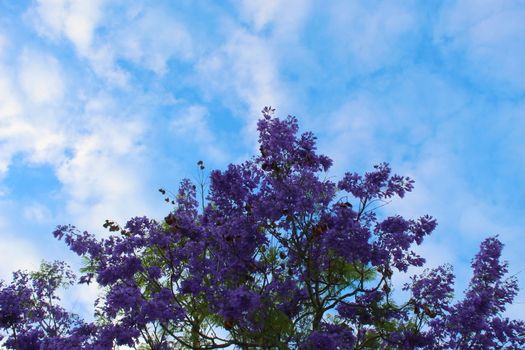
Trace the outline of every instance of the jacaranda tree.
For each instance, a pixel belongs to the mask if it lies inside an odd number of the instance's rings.
[[[101,240],[72,226],[59,226],[53,234],[86,260],[79,283],[97,282],[104,292],[95,306],[96,322],[86,324],[57,305],[56,289],[72,276],[60,262],[43,266],[40,272],[30,275],[18,272],[10,285],[0,285],[0,326],[6,337],[5,346],[11,349],[111,349],[123,345],[139,349],[210,349],[227,348],[252,349],[520,349],[525,347],[525,323],[502,317],[506,307],[518,293],[517,279],[507,276],[507,263],[501,260],[502,244],[496,237],[485,239],[472,262],[473,277],[462,299],[453,297],[454,276],[449,265],[444,265],[414,277],[404,287],[412,296],[405,302],[393,300],[392,275],[414,266],[422,266],[425,260],[411,250],[436,228],[436,220],[428,215],[410,220],[399,215],[381,217],[378,209],[394,197],[402,197],[413,188],[413,180],[392,173],[387,163],[380,164],[364,175],[346,173],[340,181],[334,182],[325,175],[333,163],[329,157],[317,154],[314,135],[309,132],[299,135],[297,119],[290,117],[283,120],[272,117],[272,108],[265,108],[258,123],[260,154],[244,163],[211,172],[209,193],[198,200],[198,187],[185,179],[174,197],[159,189],[175,207],[161,222],[143,217],[132,218],[124,227],[108,220],[104,225],[112,234]]]

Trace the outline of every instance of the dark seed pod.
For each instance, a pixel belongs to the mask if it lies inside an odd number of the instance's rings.
[[[165,217],[165,220],[166,224],[167,224],[171,226],[175,224],[176,223],[176,219],[174,215],[172,214],[174,213],[170,213],[169,215]]]
[[[437,314],[436,313],[436,312],[432,310],[426,305],[423,306],[425,314],[431,318],[435,318]]]
[[[225,322],[224,320],[224,325],[223,325],[226,330],[231,330],[234,326],[234,322],[231,320],[226,320]]]

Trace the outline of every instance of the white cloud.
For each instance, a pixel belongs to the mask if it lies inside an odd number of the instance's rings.
[[[176,135],[182,139],[192,140],[197,145],[208,158],[220,163],[224,162],[226,160],[226,156],[224,152],[218,144],[216,139],[209,127],[207,120],[208,116],[208,112],[206,108],[202,106],[194,105],[178,113],[171,122],[171,127],[175,135]]]
[[[273,29],[272,40],[282,40],[297,39],[298,33],[312,9],[312,2],[309,0],[274,0],[270,1],[258,0],[243,0],[239,8],[241,17],[249,23],[255,32],[259,32],[270,27]]]
[[[96,299],[101,297],[103,291],[95,280],[88,285],[84,284],[77,284],[65,290],[60,290],[58,294],[59,295],[66,310],[72,312],[81,316],[84,321],[93,321],[95,317],[93,312]]]
[[[37,270],[41,262],[38,258],[40,255],[34,244],[27,240],[18,238],[13,235],[2,233],[0,237],[3,243],[0,246],[0,279],[6,280],[10,280],[12,276],[12,272],[18,270]]]
[[[40,224],[44,223],[48,223],[52,222],[52,214],[50,210],[44,204],[36,202],[31,203],[23,209],[23,215],[25,219],[31,222],[35,222]]]
[[[66,214],[68,220],[73,220],[83,229],[98,230],[104,219],[111,217],[123,221],[131,216],[151,213],[154,206],[149,206],[149,211],[144,209],[148,196],[144,194],[145,180],[149,175],[148,169],[141,144],[141,137],[147,129],[139,116],[124,118],[113,98],[87,95],[74,98],[76,106],[73,111],[69,105],[41,104],[42,96],[37,92],[35,96],[24,97],[16,88],[11,75],[0,75],[0,101],[5,102],[1,104],[0,115],[0,160],[0,175],[4,176],[8,170],[12,157],[19,153],[28,164],[47,164],[52,166],[62,186],[61,193],[65,202],[65,208],[59,209],[58,216]],[[38,220],[44,220],[48,213],[42,207],[34,206],[25,210],[25,216]],[[74,117],[70,117],[74,113],[78,114]],[[36,53],[32,57],[41,55]],[[51,98],[51,94],[44,97]]]
[[[114,64],[115,54],[113,49],[109,44],[95,42],[96,30],[103,20],[104,8],[105,4],[102,0],[86,1],[62,0],[39,0],[28,12],[28,16],[40,34],[46,37],[58,40],[65,38],[73,44],[79,56],[87,60],[95,73],[103,77],[109,82],[118,86],[126,86],[128,78],[127,74]]]
[[[246,1],[241,1],[241,14],[251,22],[257,31],[261,30],[271,22],[275,20],[276,16],[279,14],[279,10],[282,5],[282,1],[258,1]]]
[[[227,86],[238,92],[237,97],[247,108],[233,107],[235,114],[249,115],[248,122],[245,128],[245,137],[252,140],[256,140],[256,121],[260,116],[261,108],[270,105],[278,110],[278,114],[285,114],[294,111],[299,112],[307,105],[300,99],[304,92],[303,87],[296,86],[297,81],[291,81],[282,73],[288,70],[294,71],[295,67],[311,65],[314,61],[312,53],[305,43],[303,30],[310,20],[316,16],[314,2],[310,0],[272,1],[249,0],[241,2],[237,8],[241,21],[248,25],[231,26],[227,41],[206,60],[201,61],[200,69],[210,63],[211,70],[222,71],[226,74],[215,77],[222,83],[224,79],[232,79]],[[206,82],[209,76],[204,73]],[[232,69],[230,73],[224,69]]]
[[[119,67],[116,61],[120,59],[127,59],[161,75],[167,72],[167,62],[174,57],[178,59],[187,60],[193,57],[193,42],[185,27],[163,8],[137,3],[121,6],[111,7],[102,0],[88,2],[65,0],[40,0],[29,14],[40,34],[57,40],[65,38],[73,43],[78,55],[87,60],[96,74],[104,78],[109,82],[121,87],[127,87],[129,75],[125,70]],[[101,29],[105,33],[97,33]]]
[[[69,147],[72,155],[56,166],[57,177],[62,184],[62,191],[66,199],[66,212],[78,227],[96,233],[102,231],[101,226],[105,219],[115,219],[122,223],[134,215],[150,215],[155,207],[148,203],[147,184],[150,168],[142,141],[143,133],[147,131],[143,122],[137,117],[124,119],[110,106],[113,102],[102,97],[93,99],[86,107],[86,115],[82,116],[83,129],[75,131],[74,139],[70,141]]]
[[[192,58],[194,54],[194,50],[191,36],[183,25],[174,18],[173,14],[166,13],[166,9],[156,8],[152,8],[149,6],[142,9],[133,11],[129,14],[127,23],[113,35],[114,41],[113,45],[117,47],[116,55],[130,60],[160,75],[167,73],[167,63],[170,58],[174,58],[184,60],[188,60]]]
[[[109,83],[122,88],[128,87],[129,78],[129,74],[115,64],[116,57],[114,47],[109,43],[105,43],[96,47],[96,49],[91,50],[85,57],[89,62],[92,68],[96,74],[104,79]]]
[[[359,159],[363,159],[363,152],[367,153],[366,160],[372,165],[380,156],[380,150],[377,143],[377,133],[380,126],[382,116],[362,97],[358,97],[344,103],[341,107],[325,120],[318,120],[320,128],[324,128],[331,137],[326,149],[326,153],[334,160],[334,170],[342,173],[343,169],[347,169],[350,164],[354,165]]]
[[[472,78],[484,80],[488,78],[521,89],[525,88],[525,68],[523,64],[525,60],[525,23],[523,19],[525,15],[525,7],[521,1],[469,1],[449,2],[441,11],[434,35],[434,40],[444,53],[453,59],[455,54],[465,58],[463,66]]]
[[[101,16],[101,9],[102,1],[98,0],[93,1],[69,1],[69,11],[63,21],[63,30],[67,35],[75,44],[79,50],[79,51],[84,52],[89,49],[93,39],[93,35],[97,24]]]
[[[256,122],[259,117],[262,107],[270,105],[282,109],[291,104],[293,99],[287,92],[287,88],[279,78],[278,65],[271,44],[264,39],[252,34],[241,28],[234,29],[226,42],[197,63],[198,80],[201,87],[206,93],[218,94],[225,105],[232,109],[234,113],[243,117],[247,122],[244,132],[245,137],[251,141],[256,140]]]
[[[62,147],[65,141],[64,129],[59,116],[59,109],[58,105],[63,99],[65,86],[58,62],[52,57],[41,52],[33,50],[25,50],[21,56],[17,74],[5,67],[0,67],[0,81],[0,138],[4,141],[0,145],[0,174],[7,171],[11,157],[17,153],[26,153],[29,161],[37,163],[57,161],[60,157]]]
[[[20,103],[14,93],[14,87],[11,80],[9,72],[4,67],[0,66],[0,120],[5,120],[14,116],[21,112],[21,107]]]
[[[328,26],[332,38],[337,38],[334,42],[335,51],[347,61],[355,58],[358,69],[371,70],[378,69],[384,65],[397,61],[403,54],[403,38],[417,30],[417,19],[415,11],[405,5],[388,1],[373,2],[375,4],[357,2],[341,1],[330,4],[329,13],[330,19]]]
[[[58,102],[62,97],[64,93],[65,85],[60,66],[57,60],[52,56],[29,50],[25,50],[20,59],[20,63],[19,80],[23,90],[33,103]]]
[[[142,145],[142,136],[148,131],[144,116],[135,110],[148,108],[142,106],[123,112],[118,98],[94,91],[83,79],[82,73],[73,80],[63,72],[58,61],[44,52],[30,48],[24,48],[20,57],[19,67],[4,67],[0,62],[0,82],[0,179],[6,175],[13,157],[19,155],[24,163],[50,165],[62,186],[60,193],[64,206],[56,210],[53,219],[75,224],[81,229],[86,229],[95,233],[101,232],[101,225],[107,217],[123,223],[132,216],[156,214],[157,206],[151,204],[147,182],[151,167]],[[27,219],[34,222],[49,223],[50,211],[40,203],[32,203],[21,212]],[[149,97],[135,96],[135,100],[147,101]],[[38,249],[27,250],[33,256],[37,256]],[[11,190],[2,186],[2,193]],[[13,198],[17,193],[8,193]],[[12,269],[14,265],[8,265],[7,269]]]
[[[211,89],[226,90],[232,87],[241,100],[247,103],[251,112],[257,112],[258,116],[261,107],[270,104],[279,104],[278,101],[284,98],[279,85],[276,63],[264,40],[240,29],[232,33],[227,42],[209,56],[203,59],[198,65],[198,70],[203,76],[203,80],[207,80]]]
[[[34,13],[37,15],[36,20],[37,29],[44,35],[54,38],[58,38],[63,35],[73,42],[78,51],[83,54],[88,53],[91,48],[95,30],[102,16],[102,0],[85,1],[63,0],[38,0],[33,9]]]

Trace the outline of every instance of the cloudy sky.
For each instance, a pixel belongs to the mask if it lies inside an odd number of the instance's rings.
[[[276,106],[277,116],[296,115],[303,130],[312,130],[318,136],[320,150],[334,159],[333,177],[348,171],[364,171],[380,161],[388,161],[396,172],[416,179],[416,188],[405,200],[392,202],[384,211],[415,217],[429,212],[440,221],[436,233],[419,249],[433,266],[449,261],[456,269],[459,293],[467,285],[470,261],[483,238],[497,233],[505,244],[504,256],[510,261],[510,272],[520,277],[520,286],[525,289],[525,88],[525,2],[521,1],[294,1],[148,1],[60,0],[18,1],[0,0],[0,278],[9,279],[11,270],[36,268],[42,259],[64,259],[76,267],[80,261],[50,234],[56,225],[70,223],[96,234],[104,234],[101,224],[108,218],[122,222],[136,214],[162,218],[169,209],[156,190],[162,186],[175,191],[181,177],[198,178],[196,160],[204,160],[209,168],[221,168],[249,157],[257,150],[255,124],[264,105]],[[76,289],[66,301],[78,309],[87,304],[95,290]],[[521,293],[509,314],[525,315],[525,293]]]

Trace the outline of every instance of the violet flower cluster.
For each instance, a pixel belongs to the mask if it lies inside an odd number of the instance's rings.
[[[414,266],[423,266],[425,260],[412,250],[436,229],[436,220],[428,215],[413,220],[397,215],[381,218],[378,209],[394,197],[402,197],[413,189],[413,180],[392,173],[388,164],[382,163],[363,175],[348,172],[336,183],[325,176],[332,165],[331,159],[316,152],[316,137],[311,133],[298,134],[298,120],[292,116],[283,120],[272,117],[272,108],[265,108],[258,123],[260,154],[241,164],[231,164],[223,171],[215,170],[209,175],[210,189],[204,202],[199,203],[197,185],[185,179],[176,194],[165,199],[175,207],[163,220],[158,221],[144,217],[132,218],[124,227],[108,220],[104,225],[112,234],[101,239],[70,226],[59,226],[54,235],[87,261],[79,283],[98,283],[104,292],[95,306],[96,322],[88,324],[59,307],[55,294],[58,287],[57,276],[72,277],[58,264],[53,273],[30,275],[18,272],[10,285],[0,284],[0,328],[6,338],[4,346],[11,349],[112,349],[123,345],[143,349],[216,349],[232,347],[242,349],[517,349],[525,347],[525,323],[502,317],[507,305],[511,304],[518,291],[516,278],[505,278],[509,267],[501,259],[502,243],[495,237],[486,239],[472,263],[473,278],[463,298],[453,299],[453,271],[447,264],[414,277],[404,288],[412,295],[404,304],[393,300],[392,275]]]
[[[0,335],[0,340],[7,349],[27,350],[40,349],[44,350],[61,349],[94,349],[91,342],[96,331],[94,326],[83,322],[78,316],[67,311],[59,305],[60,299],[57,295],[58,289],[73,284],[75,277],[67,265],[62,262],[57,261],[50,263],[42,263],[39,272],[29,273],[20,271],[13,273],[13,281],[7,285],[0,281],[0,329],[4,335]]]

